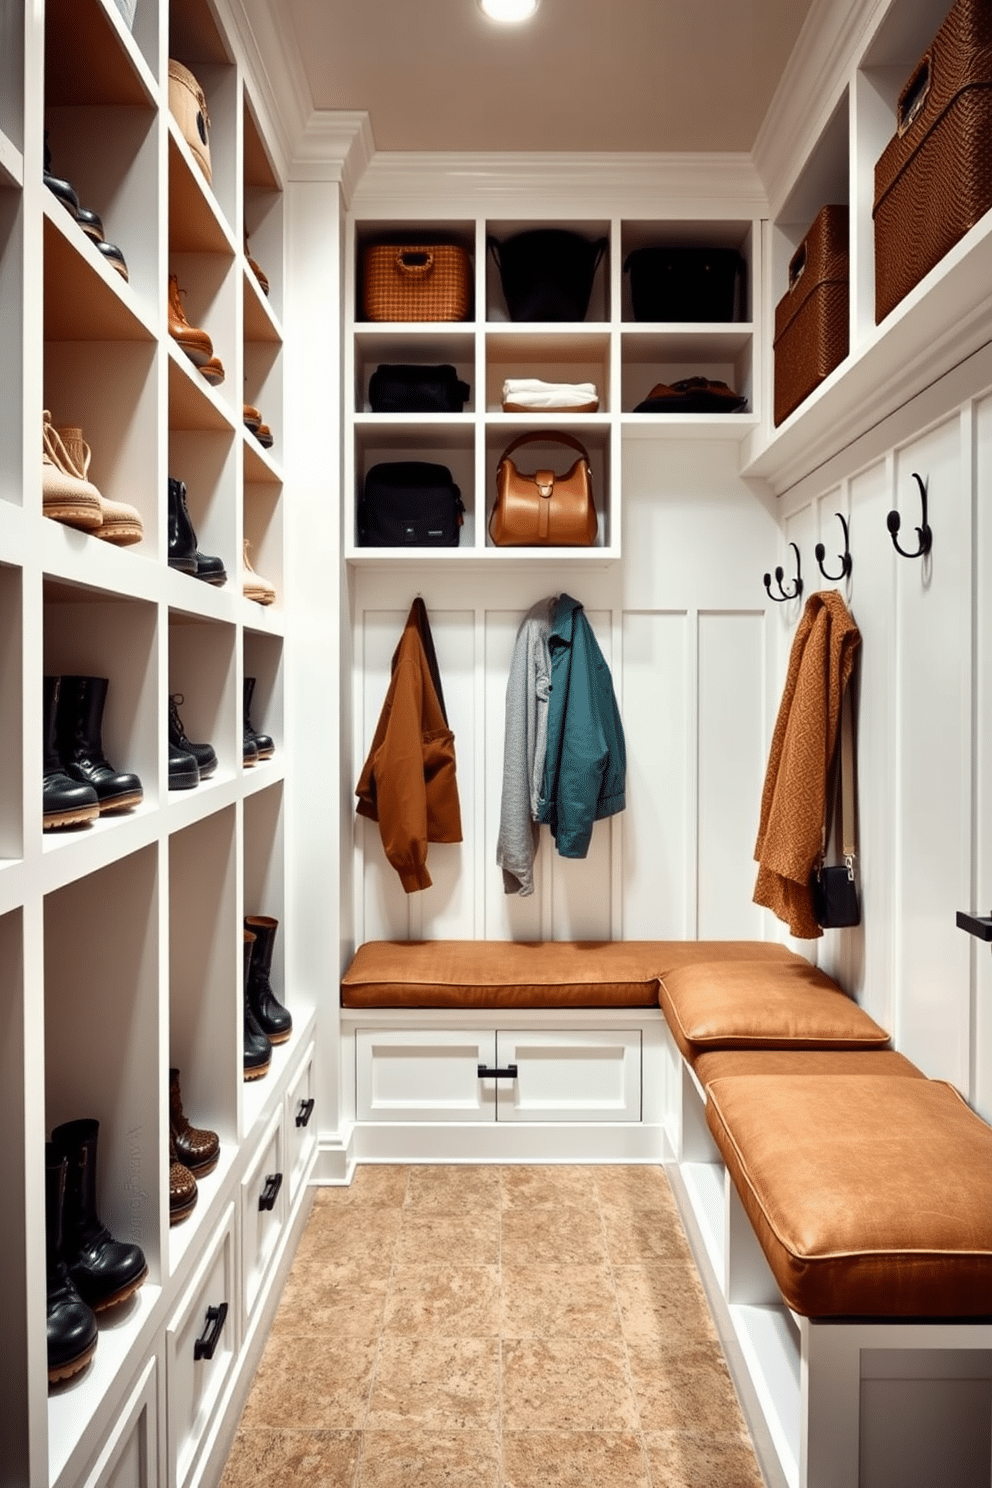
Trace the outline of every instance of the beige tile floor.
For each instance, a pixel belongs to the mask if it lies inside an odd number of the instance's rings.
[[[650,1167],[370,1166],[358,1168],[351,1188],[319,1190],[250,1393],[222,1481],[222,1488],[568,1488],[760,1488],[763,1482],[664,1172]]]

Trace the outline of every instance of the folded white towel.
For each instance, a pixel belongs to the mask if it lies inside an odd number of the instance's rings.
[[[594,383],[553,383],[535,378],[512,378],[504,380],[502,397],[504,406],[510,404],[536,409],[566,410],[570,408],[586,408],[591,404],[598,405],[598,393]]]

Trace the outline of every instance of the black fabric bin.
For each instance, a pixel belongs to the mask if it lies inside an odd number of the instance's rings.
[[[373,465],[366,474],[363,492],[358,505],[358,545],[378,547],[458,546],[464,509],[459,490],[446,466],[429,462],[399,461]]]
[[[637,321],[667,322],[726,322],[745,319],[745,263],[737,249],[688,246],[653,246],[633,250],[625,259],[624,270],[629,273],[634,316]]]
[[[520,233],[501,242],[492,236],[486,240],[499,270],[502,287],[511,321],[581,321],[585,319],[596,269],[607,246],[607,238],[591,241],[574,232],[562,229],[534,229]]]

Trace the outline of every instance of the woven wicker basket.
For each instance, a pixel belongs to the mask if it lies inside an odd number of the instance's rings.
[[[170,58],[168,66],[169,86],[169,106],[182,134],[203,172],[208,183],[212,182],[212,176],[209,137],[210,122],[205,95],[196,78],[183,64]]]
[[[849,353],[849,215],[847,206],[832,205],[822,208],[789,264],[789,288],[775,310],[773,417],[777,427]]]
[[[469,318],[472,306],[472,276],[470,256],[466,249],[456,245],[389,245],[368,245],[363,254],[362,299],[364,316],[371,321],[457,321]]]

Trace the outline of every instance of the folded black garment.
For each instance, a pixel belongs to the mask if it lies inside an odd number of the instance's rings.
[[[653,387],[647,398],[634,407],[634,412],[659,413],[687,413],[736,412],[746,410],[747,398],[738,394],[724,382],[696,377],[677,382],[672,385],[658,384]]]
[[[461,412],[470,395],[470,386],[459,379],[454,366],[380,365],[372,375],[369,384],[369,403],[373,412],[396,413],[440,413]]]

